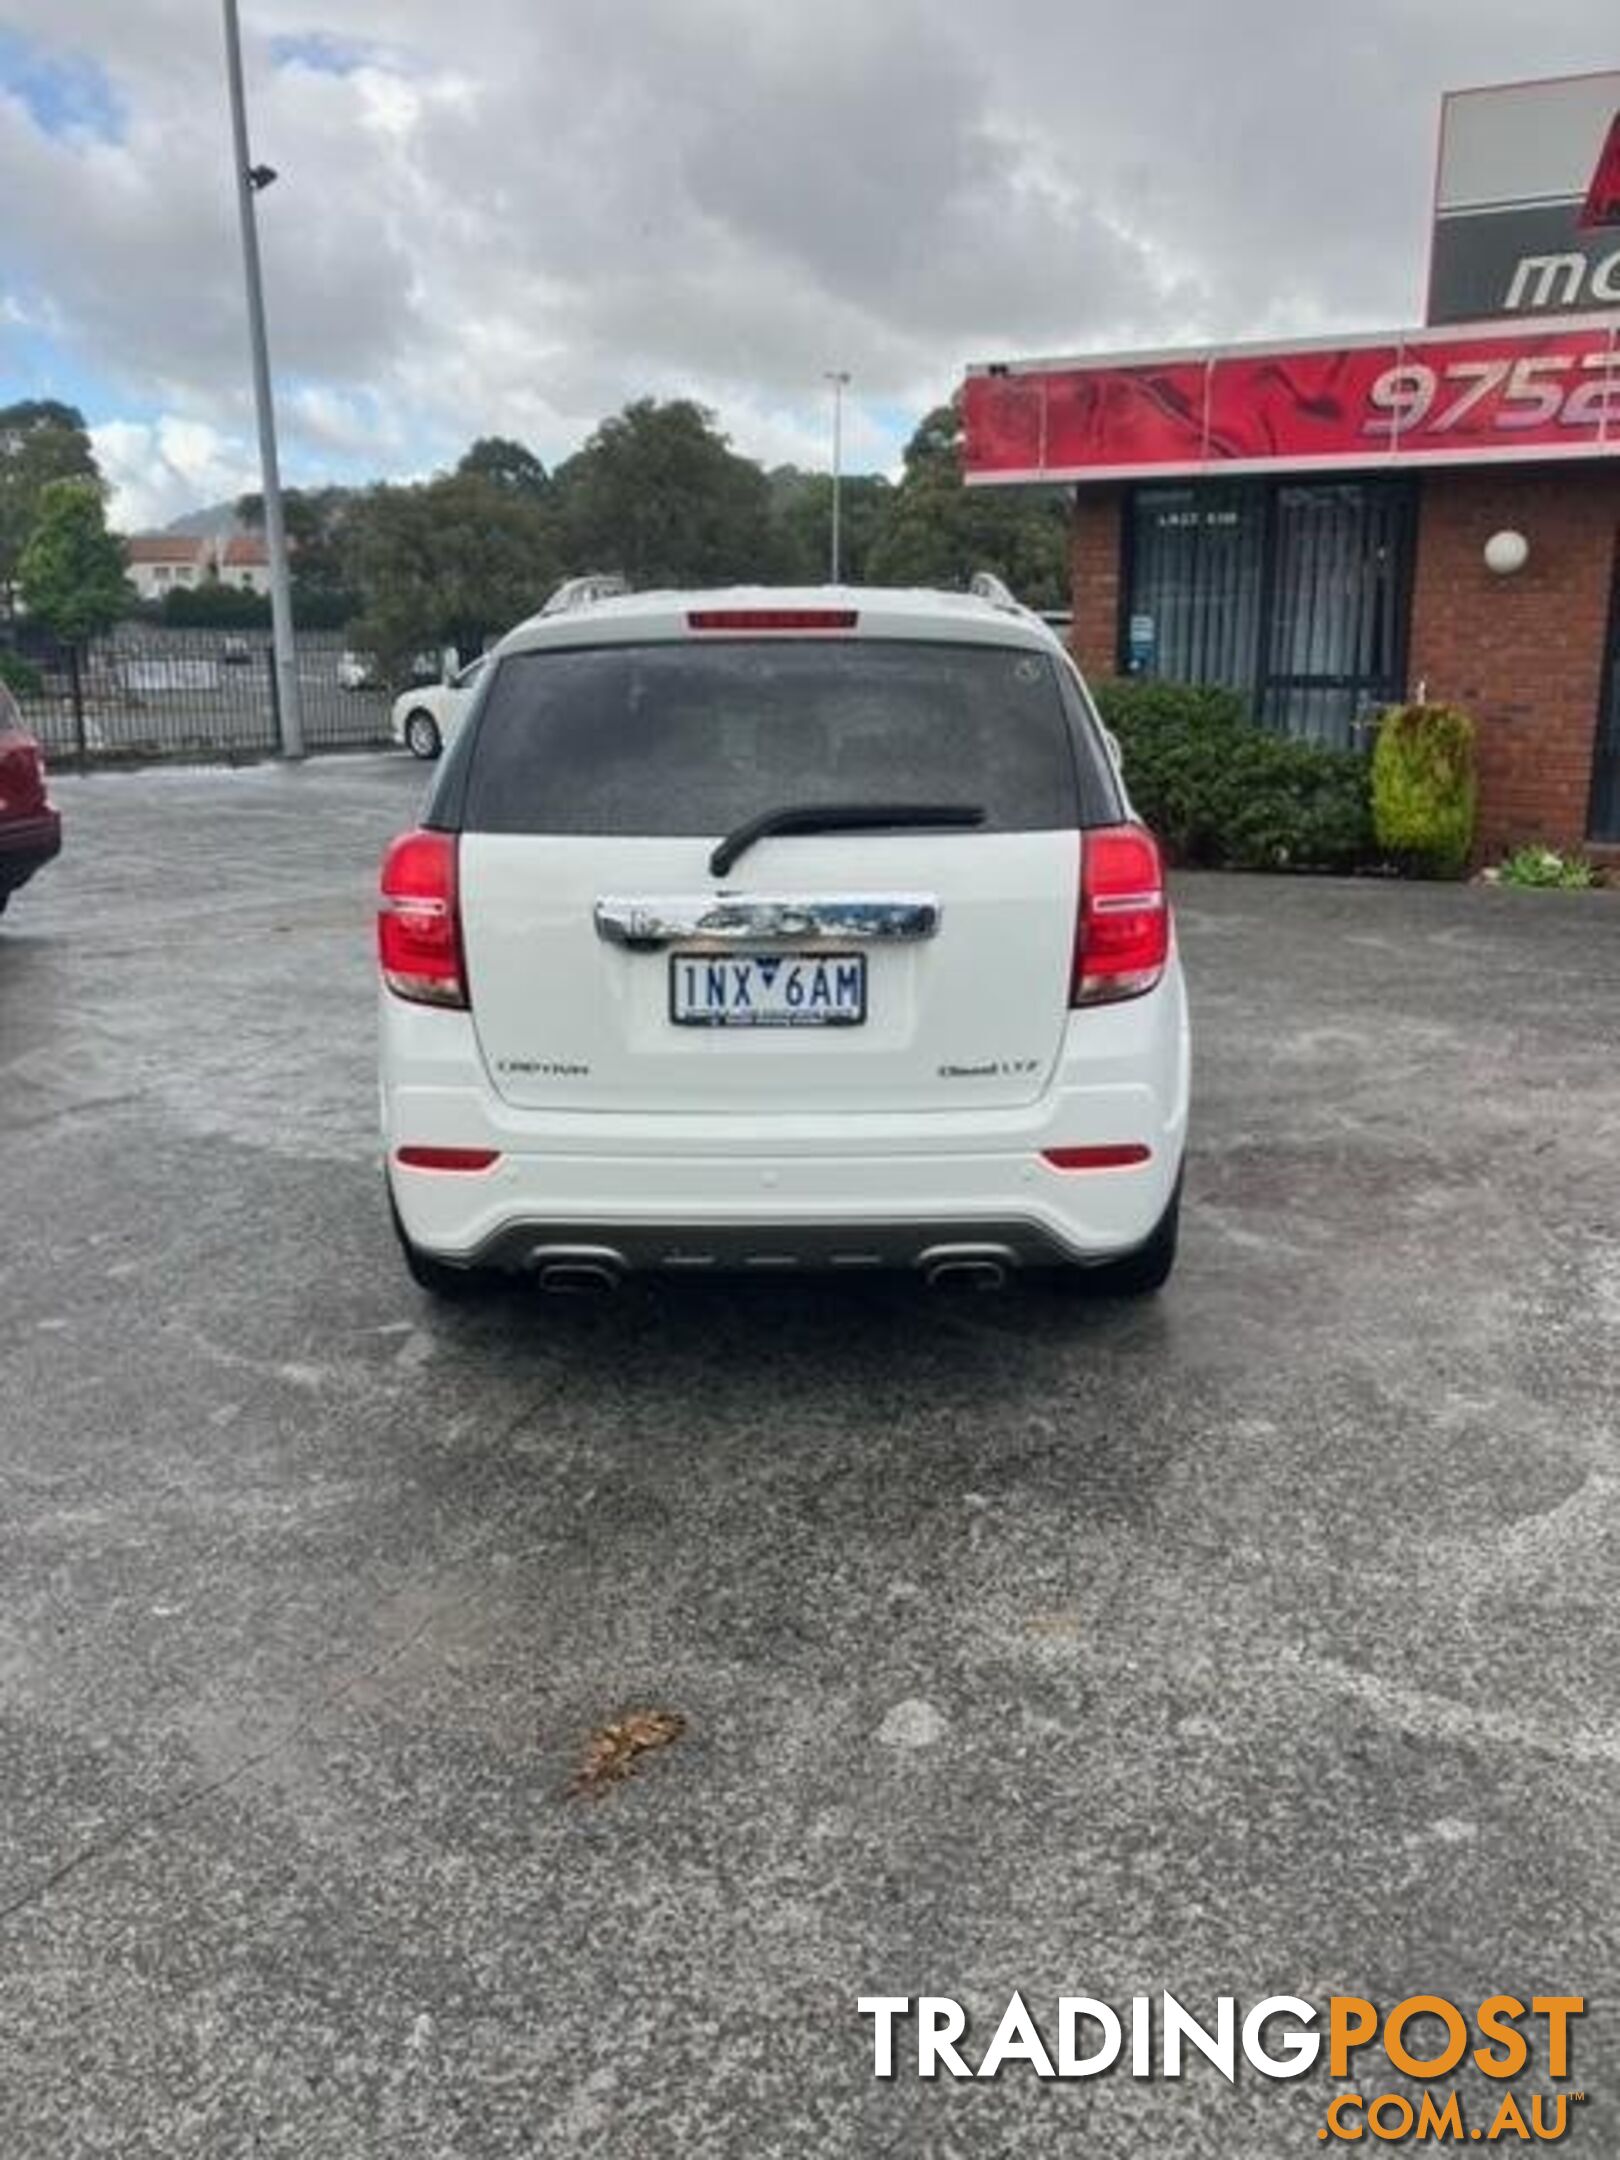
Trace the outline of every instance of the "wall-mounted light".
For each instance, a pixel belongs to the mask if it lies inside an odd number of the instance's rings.
[[[1488,571],[1497,576],[1511,576],[1522,570],[1529,559],[1529,543],[1525,536],[1516,530],[1506,529],[1493,533],[1486,542],[1483,551],[1483,558]]]

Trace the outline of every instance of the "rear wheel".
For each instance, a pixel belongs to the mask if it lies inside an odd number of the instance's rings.
[[[454,1266],[424,1252],[413,1244],[407,1235],[390,1190],[389,1203],[391,1223],[408,1273],[419,1288],[437,1301],[448,1303],[468,1303],[487,1294],[495,1279],[488,1269]]]
[[[1066,1284],[1086,1295],[1100,1297],[1135,1297],[1151,1295],[1163,1287],[1172,1272],[1177,1254],[1182,1178],[1180,1171],[1166,1209],[1146,1242],[1131,1252],[1099,1266],[1069,1269],[1065,1276]]]
[[[442,747],[439,729],[433,715],[424,709],[417,708],[407,716],[404,731],[406,745],[415,757],[430,761],[439,755]]]

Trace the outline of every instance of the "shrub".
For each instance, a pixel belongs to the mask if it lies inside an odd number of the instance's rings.
[[[1372,800],[1374,829],[1379,845],[1394,860],[1424,876],[1457,877],[1465,870],[1473,845],[1477,792],[1472,721],[1454,708],[1436,705],[1410,705],[1389,710],[1380,724],[1372,762]]]
[[[43,674],[37,665],[23,656],[8,649],[0,649],[0,681],[19,698],[38,698],[45,691]]]
[[[160,604],[162,622],[171,627],[237,629],[268,628],[272,619],[270,597],[211,578],[198,586],[175,586],[165,593]]]
[[[1234,868],[1348,870],[1369,862],[1374,852],[1366,760],[1357,753],[1296,742],[1254,724],[1240,695],[1224,689],[1134,680],[1102,683],[1094,691],[1102,717],[1121,744],[1126,781],[1137,809],[1177,862]]]
[[[1586,890],[1594,884],[1596,875],[1592,864],[1581,856],[1565,856],[1541,844],[1527,844],[1517,849],[1504,860],[1498,872],[1498,882],[1517,887]]]

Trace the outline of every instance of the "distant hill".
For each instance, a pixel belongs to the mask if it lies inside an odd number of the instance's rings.
[[[228,536],[246,529],[237,516],[234,499],[195,510],[171,520],[163,530],[172,534],[201,538]]]

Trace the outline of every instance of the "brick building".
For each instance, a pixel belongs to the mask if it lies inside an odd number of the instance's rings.
[[[1325,685],[1315,722],[1293,730],[1337,743],[1356,740],[1358,718],[1404,695],[1455,703],[1476,719],[1481,785],[1479,851],[1488,860],[1526,839],[1603,852],[1620,841],[1620,464],[1588,468],[1515,466],[1493,471],[1425,472],[1411,490],[1410,561],[1399,568],[1394,664],[1379,681]],[[1142,594],[1131,591],[1128,535],[1134,521],[1156,510],[1137,490],[1105,484],[1076,489],[1072,551],[1074,650],[1091,678],[1148,670],[1142,645],[1131,655],[1131,617]],[[1504,531],[1521,534],[1530,551],[1519,573],[1492,573],[1483,559],[1487,540]],[[1242,671],[1172,664],[1168,671],[1189,679],[1243,679]]]
[[[1366,742],[1375,713],[1407,696],[1456,703],[1476,720],[1480,763],[1480,854],[1489,858],[1528,838],[1620,857],[1620,74],[1454,95],[1444,111],[1427,323],[1420,329],[1332,342],[990,363],[970,369],[964,399],[969,484],[1072,486],[1074,647],[1089,675],[1134,674],[1229,685],[1246,694],[1259,720],[1298,737],[1346,745]]]

